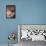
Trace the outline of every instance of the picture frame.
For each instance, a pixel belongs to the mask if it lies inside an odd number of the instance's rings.
[[[6,19],[15,19],[16,17],[16,5],[6,5]]]

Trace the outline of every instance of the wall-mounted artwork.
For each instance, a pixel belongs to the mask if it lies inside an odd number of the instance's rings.
[[[8,37],[8,46],[12,46],[16,44],[17,44],[17,36],[16,32],[9,32],[7,39]]]
[[[39,41],[46,41],[46,25],[28,25],[24,24],[26,25],[19,25],[18,29],[19,28],[20,28],[19,32],[20,30],[20,40],[26,39],[26,40]]]
[[[16,5],[6,5],[6,18],[11,19],[17,18],[16,17]]]

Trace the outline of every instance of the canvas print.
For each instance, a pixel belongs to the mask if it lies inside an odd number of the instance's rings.
[[[20,33],[20,42],[21,40],[25,40],[38,41],[46,41],[46,25],[28,25],[24,24],[26,25],[19,25],[20,31],[19,29]]]
[[[16,17],[16,5],[6,5],[6,18],[11,19],[17,18]]]
[[[8,46],[12,46],[18,43],[18,37],[16,32],[9,32],[7,39],[8,39]]]

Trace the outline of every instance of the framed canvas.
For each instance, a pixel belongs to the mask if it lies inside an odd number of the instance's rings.
[[[6,5],[6,18],[11,19],[17,18],[16,17],[16,5]]]
[[[46,25],[38,25],[34,24],[36,25],[26,24],[21,24],[19,25],[18,26],[18,33],[20,33],[19,38],[21,42],[21,40],[25,40],[38,41],[46,41]]]

